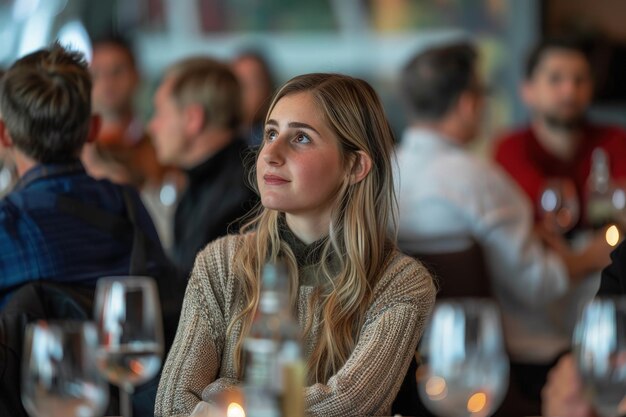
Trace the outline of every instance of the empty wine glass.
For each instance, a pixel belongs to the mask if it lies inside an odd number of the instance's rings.
[[[579,371],[582,378],[586,393],[600,417],[614,417],[618,415],[618,407],[626,396],[626,297],[596,298],[585,306],[575,328],[573,340],[574,353]]]
[[[22,384],[21,395],[24,406],[31,416],[42,417],[93,417],[102,415],[106,407],[108,399],[108,385],[100,375],[95,363],[95,355],[97,344],[97,332],[92,322],[51,322],[39,321],[29,325],[26,330],[22,368]]]
[[[419,394],[424,405],[436,415],[446,417],[460,417],[464,416],[483,417],[491,415],[501,403],[508,387],[509,361],[504,350],[498,309],[492,301],[477,299],[450,299],[437,304],[420,346],[421,365],[417,373]]]
[[[538,205],[539,214],[542,222],[548,231],[562,235],[570,231],[577,223],[580,217],[580,206],[576,189],[574,183],[570,180],[566,178],[553,178],[547,181],[540,194]]]
[[[157,290],[154,280],[148,277],[128,277],[101,278],[97,284],[95,314],[99,337],[99,345],[97,353],[97,364],[103,375],[112,383],[120,387],[120,396],[121,412],[124,417],[130,417],[132,413],[130,398],[136,386],[143,383],[156,376],[160,368],[163,349],[162,320]]]

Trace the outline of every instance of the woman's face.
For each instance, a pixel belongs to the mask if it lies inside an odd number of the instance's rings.
[[[263,205],[267,208],[319,222],[330,222],[330,214],[338,191],[346,176],[338,139],[324,120],[323,116],[310,93],[302,92],[285,96],[279,100],[270,114],[265,127],[264,144],[257,161],[257,181]]]

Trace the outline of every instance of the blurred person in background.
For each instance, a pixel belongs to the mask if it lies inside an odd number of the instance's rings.
[[[134,187],[115,184],[107,180],[96,180],[87,174],[79,158],[86,143],[96,140],[100,125],[100,116],[92,114],[91,99],[92,83],[86,61],[80,53],[66,50],[57,43],[48,49],[43,49],[20,58],[10,67],[0,83],[0,147],[14,159],[20,179],[14,189],[0,201],[0,309],[17,289],[30,282],[41,281],[80,290],[92,296],[98,279],[105,276],[147,275],[155,278],[158,286],[163,317],[166,351],[172,341],[178,321],[186,281],[178,281],[164,253],[152,221]],[[153,410],[156,385],[145,384],[133,398],[134,409]],[[1,380],[5,382],[13,376],[4,374]]]
[[[12,188],[17,181],[18,177],[15,165],[8,151],[1,147],[0,148],[0,198],[9,193]],[[0,82],[5,72],[1,67],[0,69]]]
[[[250,146],[259,146],[263,138],[263,128],[264,118],[267,112],[275,87],[271,69],[267,60],[260,52],[252,50],[247,50],[238,54],[232,62],[231,66],[240,83],[242,92],[243,124],[243,129],[244,135],[247,139]]]
[[[177,62],[167,70],[154,98],[155,113],[149,124],[149,129],[153,137],[158,158],[162,164],[178,167],[186,173],[188,185],[175,212],[172,258],[183,274],[189,275],[198,252],[212,240],[238,229],[236,221],[250,210],[256,201],[256,196],[246,183],[246,174],[242,159],[247,149],[246,143],[239,135],[241,124],[241,95],[239,83],[229,68],[224,64],[208,58],[196,57]]]
[[[93,57],[90,67],[93,83],[92,100],[93,112],[101,116],[102,126],[95,142],[86,146],[81,157],[88,172],[96,178],[106,178],[117,183],[134,185],[139,191],[143,201],[152,217],[164,247],[169,251],[172,245],[173,235],[173,219],[178,192],[182,185],[182,176],[172,168],[163,166],[158,162],[152,141],[144,129],[144,125],[135,112],[134,101],[140,80],[135,57],[129,43],[121,37],[107,36],[93,42]]]
[[[590,121],[587,116],[593,95],[593,79],[591,63],[583,46],[576,39],[562,38],[545,39],[533,48],[528,58],[525,71],[525,79],[521,87],[521,95],[530,112],[530,120],[528,125],[506,134],[497,140],[495,151],[495,159],[516,181],[534,204],[535,209],[539,208],[540,193],[550,178],[570,179],[576,188],[581,213],[579,226],[589,226],[586,217],[586,187],[590,172],[593,151],[599,147],[607,153],[611,179],[626,179],[626,132],[620,127],[597,124]]]
[[[134,229],[106,230],[84,217],[93,212],[128,219],[130,208],[136,212],[136,225],[156,251],[149,254],[146,272],[156,275],[161,272],[162,250],[153,223],[135,191],[104,180],[99,182],[87,175],[79,159],[84,143],[95,140],[100,124],[99,117],[91,115],[91,80],[83,56],[76,52],[69,52],[56,44],[49,49],[43,49],[19,59],[2,78],[0,104],[0,145],[14,159],[20,179],[14,190],[0,201],[0,304],[10,291],[29,281],[46,280],[93,286],[98,278],[105,275],[127,275],[129,270]]]
[[[165,365],[158,391],[155,413],[159,417],[187,415],[199,404],[236,387],[243,380],[245,363],[243,347],[259,305],[261,269],[265,263],[284,259],[288,267],[291,294],[290,311],[298,318],[306,364],[304,403],[306,416],[357,416],[390,415],[392,403],[400,388],[433,305],[436,290],[431,276],[421,264],[396,250],[391,219],[395,210],[392,167],[394,137],[379,99],[373,89],[365,81],[338,74],[307,74],[293,78],[278,91],[266,117],[265,136],[256,159],[255,177],[262,203],[254,217],[239,234],[231,235],[211,243],[199,254],[189,283],[177,338]]]
[[[583,280],[590,272],[598,270],[608,263],[610,247],[600,236],[580,252],[574,252],[562,242],[555,243],[555,250],[545,247],[533,231],[532,210],[526,197],[511,179],[497,167],[474,156],[465,148],[479,133],[485,98],[485,88],[477,70],[478,56],[473,44],[462,42],[428,48],[411,59],[401,75],[401,87],[409,115],[410,125],[405,131],[398,149],[399,247],[408,253],[430,250],[429,245],[437,244],[437,250],[458,250],[458,242],[475,241],[482,250],[491,280],[492,291],[502,308],[506,342],[512,361],[512,376],[525,378],[517,385],[536,389],[526,403],[530,414],[539,412],[539,392],[545,381],[545,376],[556,357],[569,346],[569,334],[562,334],[547,318],[547,305],[567,293],[571,284]]]

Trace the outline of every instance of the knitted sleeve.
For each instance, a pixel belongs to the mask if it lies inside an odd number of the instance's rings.
[[[432,278],[424,267],[408,257],[399,256],[392,262],[384,276],[376,287],[374,301],[367,314],[366,321],[360,332],[357,344],[352,354],[342,368],[324,384],[316,384],[305,389],[305,398],[308,416],[385,415],[390,413],[392,403],[400,388],[434,303],[436,291]]]
[[[223,270],[225,251],[223,242],[216,241],[198,255],[185,295],[181,316],[175,340],[165,363],[158,389],[155,407],[155,417],[167,417],[181,415],[189,415],[201,398],[202,391],[210,383],[216,381],[220,369],[227,323],[227,316],[223,282],[225,274]]]

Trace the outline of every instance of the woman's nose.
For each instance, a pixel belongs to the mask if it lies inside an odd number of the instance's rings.
[[[282,145],[278,138],[271,142],[265,144],[261,152],[262,160],[266,163],[270,165],[281,165],[284,160]]]

